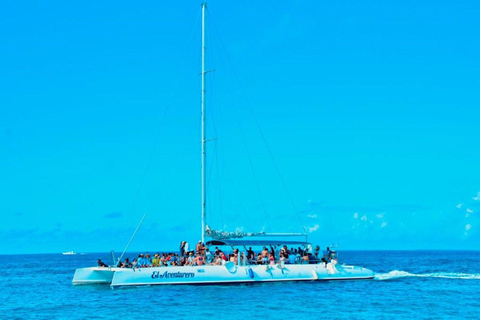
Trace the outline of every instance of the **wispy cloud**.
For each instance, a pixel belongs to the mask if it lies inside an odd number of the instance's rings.
[[[353,215],[354,220],[355,219],[358,219],[359,215],[356,211]]]
[[[360,219],[360,220],[364,221],[368,221],[366,220],[368,219],[366,215],[363,215]]]
[[[314,219],[316,219],[318,217],[317,214],[310,214],[312,215],[307,215],[307,217]]]
[[[123,213],[119,212],[111,212],[113,213],[109,213],[103,216],[104,218],[111,219],[115,219],[123,217]]]
[[[310,233],[312,233],[318,230],[320,226],[317,224],[312,227],[308,227],[309,234]]]
[[[474,201],[479,201],[480,199],[480,191],[476,194],[478,195],[472,198]]]
[[[386,227],[388,223],[387,222],[383,222],[380,226],[382,228]]]
[[[466,210],[467,213],[473,213],[474,211],[472,209],[468,208]]]
[[[459,203],[456,207],[456,208],[461,209],[463,205],[463,203]]]

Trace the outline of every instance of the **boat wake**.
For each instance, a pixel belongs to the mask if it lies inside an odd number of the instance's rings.
[[[458,279],[480,280],[480,274],[455,273],[449,272],[440,272],[432,273],[418,274],[414,274],[404,271],[395,270],[387,273],[376,274],[374,280],[388,280],[407,277],[437,278]]]

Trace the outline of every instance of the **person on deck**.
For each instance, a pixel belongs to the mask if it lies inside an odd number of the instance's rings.
[[[123,263],[122,263],[120,267],[123,268],[131,268],[131,264],[129,260],[129,258],[126,258]]]
[[[249,261],[254,260],[255,258],[255,254],[253,250],[252,251],[252,247],[249,247],[248,251],[247,249],[247,257]]]
[[[259,263],[259,265],[263,264],[263,257],[261,253],[258,253],[256,261],[258,265]]]
[[[196,246],[196,252],[195,252],[196,254],[201,255],[203,256],[205,253],[205,247],[201,240],[200,239]]]
[[[318,261],[319,258],[319,255],[320,249],[319,245],[316,245],[314,252],[315,257]]]
[[[207,264],[211,263],[212,259],[212,255],[208,248],[205,248],[206,252],[205,253],[205,258],[207,259],[205,259]]]
[[[159,261],[158,254],[159,253],[155,254],[152,260],[152,267],[157,267],[159,265]]]
[[[144,256],[143,254],[139,254],[137,261],[137,267],[140,268],[144,267],[145,263]]]
[[[221,250],[219,255],[222,260],[226,262],[227,261],[228,261],[226,256]]]
[[[269,255],[269,263],[270,265],[274,265],[275,263],[275,259],[274,255],[270,254]]]
[[[288,260],[288,264],[295,264],[296,257],[297,256],[293,253],[289,255]]]
[[[185,241],[182,241],[180,245],[180,255],[183,256],[185,255]]]
[[[186,265],[193,265],[194,263],[194,259],[193,254],[194,253],[190,252],[186,263],[188,264]]]
[[[303,256],[302,258],[302,262],[300,263],[305,264],[309,264],[309,256],[307,252],[305,251]]]
[[[204,261],[203,256],[201,255],[197,255],[194,260],[194,265],[201,266],[205,264]]]
[[[97,265],[100,267],[108,267],[108,265],[107,265],[99,259],[97,261]]]
[[[134,258],[131,265],[132,268],[136,268],[137,266],[137,260],[138,259]]]
[[[152,261],[151,257],[149,253],[148,253],[145,255],[144,262],[145,267],[151,267],[152,265]]]

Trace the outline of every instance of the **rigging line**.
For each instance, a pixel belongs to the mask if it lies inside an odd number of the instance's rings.
[[[240,119],[237,109],[234,106],[234,109],[236,116],[237,123],[239,127],[242,139],[246,152],[249,162],[250,167],[255,183],[258,195],[264,215],[265,220],[267,225],[270,230],[272,230],[271,226],[270,226],[268,214],[265,206],[265,202],[262,195],[256,173],[250,153],[240,121],[237,120]],[[230,87],[230,95],[233,105],[236,106],[235,100],[232,93],[234,88],[229,83]],[[224,51],[226,51],[219,35],[218,31],[214,25],[218,40],[219,39]],[[210,14],[208,19],[211,19]],[[213,125],[215,126],[215,121]],[[216,129],[214,126],[214,131]],[[213,19],[212,22],[213,24]],[[214,37],[209,37],[212,38]],[[230,62],[231,65],[231,61]]]
[[[216,155],[216,160],[218,161],[215,161],[216,166],[217,178],[218,195],[219,207],[220,221],[222,225],[224,224],[223,213],[223,205],[222,198],[220,181],[221,181],[219,172],[218,157],[217,152]]]
[[[235,185],[223,158],[219,155],[218,154],[218,158],[221,160],[221,164],[223,165],[228,180],[231,182],[232,188],[237,198],[238,203],[241,210],[239,210],[239,216],[244,219],[247,226],[250,230],[254,230],[251,226],[248,219],[246,219],[245,213],[246,211],[240,196]]]
[[[174,155],[173,159],[174,158],[179,158],[180,153],[185,149],[182,148],[189,144],[192,144],[192,142],[184,142]],[[153,207],[153,203],[159,198],[155,197],[151,197],[150,203],[146,206],[146,209]],[[191,136],[194,135],[194,131],[196,131],[196,128],[192,127],[188,133],[187,136]],[[157,190],[158,194],[161,195],[161,189]]]
[[[216,143],[215,144],[211,165],[209,170],[210,174],[208,176],[208,190],[210,190],[214,189],[213,186],[213,181],[210,187],[210,183],[213,178],[213,174],[212,173],[214,169],[215,168],[216,168],[217,174],[217,180],[216,178],[218,194],[220,205],[220,210],[221,208],[221,203],[220,186],[218,170],[218,159],[216,162],[218,151],[218,147]],[[209,212],[210,212],[209,216],[212,216],[211,212],[213,211],[214,203],[213,201],[209,201]],[[220,212],[222,225],[223,223],[223,218],[221,210]]]
[[[242,139],[247,155],[255,183],[257,191],[261,204],[264,213],[265,219],[268,227],[272,232],[272,229],[269,223],[268,215],[265,206],[263,198],[261,192],[256,174],[250,154],[250,153],[244,134],[243,129],[240,123],[240,121],[238,121],[239,117],[237,110],[234,107],[236,116]]]
[[[146,213],[145,213],[130,239],[120,257],[118,260],[117,264],[114,266],[118,266],[118,263],[121,262],[122,259],[124,255],[131,243],[137,232],[144,220],[146,216]]]
[[[137,205],[138,198],[146,177],[147,173],[150,169],[154,154],[159,142],[163,126],[159,126],[159,127],[153,147],[146,165],[138,188],[135,196],[132,211],[134,214],[136,209]],[[180,70],[177,74],[176,80],[174,82],[169,101],[170,101],[166,106],[165,110],[160,120],[160,123],[163,123],[165,119],[172,104],[173,98],[175,94],[176,89],[178,85],[180,77],[186,64],[186,57],[190,50],[186,50],[184,55],[182,59]],[[191,47],[193,41],[195,29],[201,15],[201,13],[199,12],[195,23],[192,28],[190,39],[188,43],[187,47]]]
[[[265,137],[259,125],[258,121],[252,108],[249,100],[242,86],[240,86],[241,91],[247,103],[247,105],[254,119],[256,125],[261,135],[262,139],[274,165],[284,188],[290,201],[296,215],[305,233],[308,233],[303,222],[296,207],[292,197],[281,174],[278,166],[268,145]],[[240,79],[234,67],[230,57],[220,37],[218,37],[231,66],[235,76],[240,83]],[[210,18],[210,20],[217,34],[219,34],[218,30],[215,24],[214,19]]]

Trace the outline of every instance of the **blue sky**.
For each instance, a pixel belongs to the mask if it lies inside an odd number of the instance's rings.
[[[230,2],[211,0],[208,5],[208,68],[216,70],[208,74],[208,137],[217,139],[209,144],[209,223],[213,228],[250,231],[308,231],[310,240],[323,246],[338,242],[341,249],[480,249],[480,125],[480,67],[478,57],[480,50],[480,3],[473,1],[362,1],[256,1]],[[0,192],[0,253],[91,252],[122,250],[145,212],[147,216],[130,250],[174,250],[182,239],[194,243],[200,238],[200,49],[200,2],[192,1],[130,3],[125,1],[67,3],[63,2],[3,1],[0,12]]]

